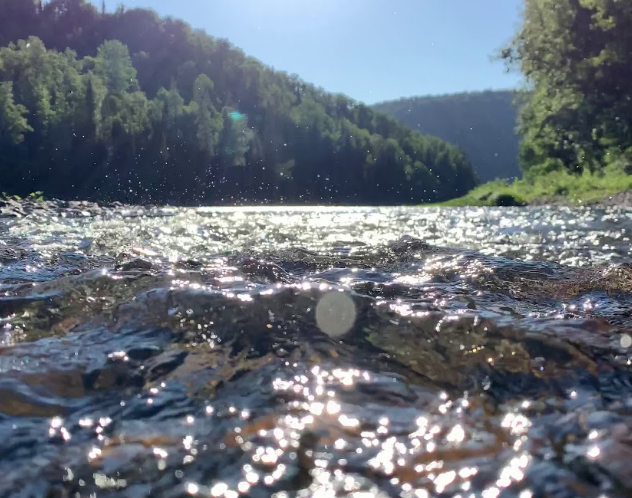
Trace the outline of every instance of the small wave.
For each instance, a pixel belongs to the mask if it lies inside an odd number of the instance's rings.
[[[242,210],[171,210],[168,217],[141,212],[107,211],[96,217],[50,220],[45,226],[37,216],[1,222],[4,246],[0,246],[0,449],[0,496],[278,496],[459,496],[559,496],[627,496],[632,490],[632,475],[626,466],[632,454],[631,283],[628,254],[615,243],[608,224],[600,228],[597,211],[581,210],[587,221],[581,246],[573,230],[555,230],[551,227],[577,213],[562,209],[551,214],[549,233],[538,210],[487,210],[341,209],[250,212]],[[550,237],[534,249],[535,237]]]

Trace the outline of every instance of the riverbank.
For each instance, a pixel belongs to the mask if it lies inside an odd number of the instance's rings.
[[[116,202],[99,204],[94,202],[86,201],[66,201],[54,199],[45,199],[32,197],[28,197],[23,199],[7,197],[0,200],[0,218],[21,218],[33,214],[57,216],[76,218],[81,217],[90,217],[99,215],[107,208],[117,208],[124,207],[124,204]]]
[[[462,197],[432,205],[449,207],[468,206],[510,206],[533,205],[594,205],[598,204],[632,206],[632,176],[617,170],[611,170],[601,174],[585,173],[579,176],[563,172],[553,172],[533,180],[520,179],[509,183],[502,180],[486,183],[474,189]]]
[[[617,170],[606,170],[605,174],[596,174],[586,173],[579,176],[561,172],[553,172],[534,180],[519,179],[509,183],[503,180],[499,180],[481,185],[462,197],[439,203],[423,205],[429,207],[462,207],[471,206],[494,207],[559,205],[594,205],[632,207],[632,176]],[[0,198],[0,217],[22,217],[32,214],[49,215],[67,217],[89,217],[101,214],[104,209],[126,207],[124,203],[116,202],[99,203],[88,201],[66,201],[54,199],[44,199],[35,195],[24,198],[8,197]]]

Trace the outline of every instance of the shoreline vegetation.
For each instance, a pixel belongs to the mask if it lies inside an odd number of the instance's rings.
[[[482,184],[461,197],[438,203],[425,204],[425,206],[454,207],[467,206],[514,206],[537,205],[581,205],[608,204],[612,203],[612,199],[624,200],[626,192],[632,191],[632,176],[623,171],[608,167],[603,170],[595,172],[585,171],[579,175],[561,171],[554,171],[541,176],[524,178],[511,181],[499,180]]]
[[[461,206],[572,204],[581,205],[597,203],[631,206],[632,170],[632,88],[628,83],[632,77],[632,3],[615,0],[525,0],[522,15],[522,23],[513,39],[498,55],[507,64],[507,69],[520,72],[525,77],[525,86],[515,94],[518,105],[517,133],[520,138],[519,162],[524,178],[511,181],[496,181],[477,186],[464,196],[434,205]],[[510,174],[496,174],[500,178],[515,176]],[[509,173],[510,167],[508,162],[505,171]]]
[[[421,204],[420,208],[449,207],[523,207],[546,206],[607,206],[632,207],[632,176],[623,173],[605,179],[597,175],[583,175],[579,178],[571,179],[563,175],[552,175],[550,184],[543,180],[533,183],[523,180],[508,182],[499,180],[481,185],[465,196],[440,203]],[[104,215],[107,209],[129,209],[142,211],[172,206],[169,202],[132,205],[116,201],[108,202],[94,202],[86,200],[63,200],[47,197],[40,192],[36,192],[23,198],[5,193],[0,194],[0,218],[20,218],[32,215],[61,217],[66,218],[83,218]],[[282,208],[285,204],[273,204]],[[567,193],[560,193],[563,189]]]

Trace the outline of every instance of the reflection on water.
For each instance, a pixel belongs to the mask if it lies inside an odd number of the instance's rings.
[[[632,212],[594,209],[418,209],[412,208],[170,209],[133,209],[104,212],[99,218],[35,217],[0,222],[0,496],[115,497],[366,496],[431,497],[629,496],[632,491],[632,376],[632,283],[629,236],[632,230]]]

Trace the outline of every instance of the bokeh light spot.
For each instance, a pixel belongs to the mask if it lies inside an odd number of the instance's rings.
[[[332,337],[337,337],[341,336],[350,330],[353,326],[355,322],[357,313],[355,304],[348,294],[340,292],[330,292],[322,297],[318,303],[316,310],[316,323],[320,330]]]

